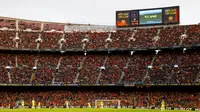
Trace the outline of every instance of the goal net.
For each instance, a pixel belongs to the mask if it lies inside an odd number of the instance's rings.
[[[120,108],[120,100],[95,100],[95,108]]]

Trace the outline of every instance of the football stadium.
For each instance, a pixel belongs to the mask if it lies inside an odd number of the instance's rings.
[[[10,17],[0,16],[0,112],[177,112],[200,111],[200,24],[181,24],[182,9],[180,5],[148,8],[120,10],[116,9],[113,13],[115,17],[114,25],[105,24],[101,25],[91,23],[59,22],[26,19],[22,17]]]

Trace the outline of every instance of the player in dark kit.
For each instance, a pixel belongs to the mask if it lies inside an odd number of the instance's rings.
[[[117,111],[118,112],[119,112],[118,108],[119,108],[118,102],[117,104],[116,102],[115,107]]]

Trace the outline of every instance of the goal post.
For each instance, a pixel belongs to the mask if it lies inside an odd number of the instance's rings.
[[[95,108],[104,108],[105,107],[105,108],[120,108],[121,106],[120,106],[121,101],[120,100],[95,100]],[[101,104],[101,103],[103,103]],[[102,104],[103,104],[103,105]]]

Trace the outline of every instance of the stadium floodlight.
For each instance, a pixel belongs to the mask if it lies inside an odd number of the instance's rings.
[[[155,50],[156,54],[158,54],[158,52],[162,51],[160,50]]]
[[[174,68],[178,68],[178,65],[174,65]]]

